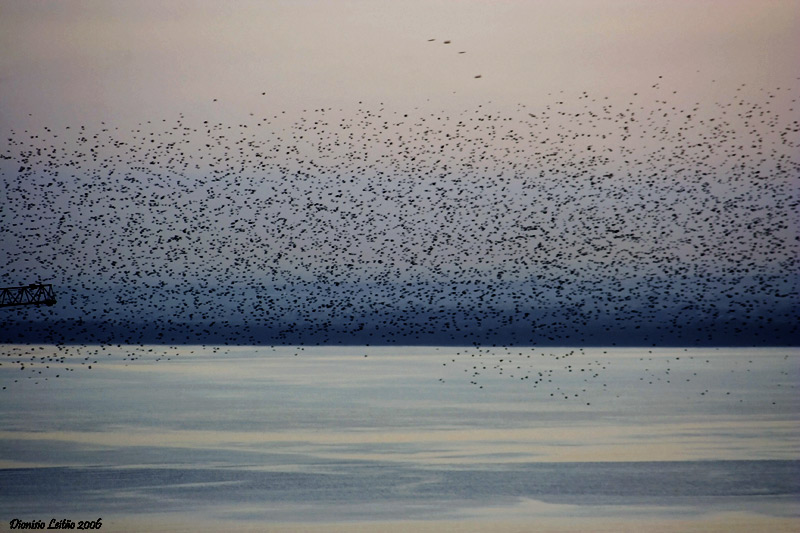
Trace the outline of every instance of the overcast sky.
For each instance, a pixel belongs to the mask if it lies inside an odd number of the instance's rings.
[[[671,86],[702,96],[712,78],[721,85],[747,83],[759,88],[798,83],[800,4],[796,1],[709,0],[699,1],[572,0],[541,2],[503,1],[259,1],[255,2],[177,1],[0,1],[0,124],[4,129],[45,122],[55,124],[170,116],[176,112],[204,110],[215,97],[232,113],[250,112],[264,91],[271,106],[281,109],[351,103],[358,100],[403,105],[431,100],[436,107],[488,101],[511,104],[532,103],[552,91],[587,91],[603,94],[627,93],[664,76]]]
[[[0,158],[3,286],[46,280],[55,284],[60,304],[48,309],[22,309],[4,314],[10,339],[138,339],[128,322],[214,323],[225,330],[246,321],[253,327],[247,339],[293,342],[300,340],[468,342],[471,331],[498,342],[601,342],[622,326],[628,330],[612,339],[631,342],[788,342],[797,338],[798,118],[800,1],[322,2],[0,2]],[[71,325],[60,332],[19,329],[43,317],[111,324],[80,336]]]

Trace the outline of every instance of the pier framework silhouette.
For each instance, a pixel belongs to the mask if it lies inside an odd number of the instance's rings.
[[[0,288],[0,307],[5,307],[29,305],[54,305],[56,302],[55,295],[51,284],[30,284],[30,285],[18,287]]]

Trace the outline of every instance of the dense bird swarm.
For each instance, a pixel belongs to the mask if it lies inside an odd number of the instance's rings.
[[[265,92],[263,108],[235,117],[210,107],[209,117],[181,114],[128,126],[108,123],[34,127],[9,133],[0,156],[2,184],[1,270],[6,287],[41,281],[53,284],[59,302],[51,308],[5,309],[0,317],[0,342],[68,344],[242,344],[635,345],[787,345],[798,341],[798,178],[800,174],[800,130],[794,89],[777,88],[746,92],[735,88],[723,101],[695,101],[657,84],[626,97],[562,92],[547,103],[506,107],[488,103],[458,112],[362,103],[353,107],[309,109],[293,114],[270,109]]]

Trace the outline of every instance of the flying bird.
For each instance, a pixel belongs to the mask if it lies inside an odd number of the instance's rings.
[[[791,91],[735,92],[728,100],[687,103],[656,87],[609,99],[580,88],[537,102],[504,107],[488,103],[430,111],[401,105],[357,103],[285,113],[261,101],[239,117],[217,118],[191,110],[129,122],[53,126],[44,122],[10,133],[0,152],[0,177],[4,193],[2,270],[9,286],[30,279],[51,279],[60,300],[37,320],[18,314],[0,314],[0,343],[34,339],[57,346],[59,355],[44,359],[22,346],[3,362],[33,379],[48,375],[47,363],[93,365],[103,348],[86,355],[75,345],[222,344],[442,344],[471,346],[453,363],[478,388],[500,375],[567,402],[584,391],[567,391],[563,376],[582,375],[586,388],[606,386],[608,358],[589,359],[578,347],[614,342],[641,345],[787,342],[796,334],[798,242],[789,223],[797,213],[798,132],[794,117],[779,113],[795,97]],[[676,360],[674,368],[648,369],[643,384],[666,382],[683,371]],[[548,361],[552,367],[541,375],[528,356]],[[130,358],[146,357],[149,352],[131,349]],[[575,345],[575,350],[546,349],[554,345]]]

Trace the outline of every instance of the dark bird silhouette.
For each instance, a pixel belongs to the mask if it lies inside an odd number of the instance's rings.
[[[282,113],[264,104],[235,119],[223,120],[188,112],[131,123],[42,125],[8,133],[0,162],[3,195],[1,270],[9,287],[35,279],[51,279],[59,301],[50,308],[6,309],[0,317],[0,343],[42,342],[59,346],[59,363],[78,359],[76,345],[221,344],[414,344],[470,346],[456,363],[479,388],[488,374],[501,374],[559,397],[560,375],[581,375],[586,387],[602,387],[608,359],[587,360],[578,348],[595,345],[762,345],[797,342],[799,244],[795,231],[800,144],[796,117],[777,111],[792,108],[792,89],[734,92],[727,100],[686,103],[667,87],[647,87],[636,95],[598,96],[579,90],[511,108],[487,104],[437,111],[365,103]],[[39,356],[21,347],[5,360],[23,373],[44,372]],[[675,382],[676,367],[646,371],[644,384]],[[552,361],[554,366],[540,375],[528,358]],[[567,346],[577,351],[543,351],[547,346]],[[98,357],[94,353],[79,357],[88,366]],[[131,350],[130,358],[150,356],[148,351]]]

